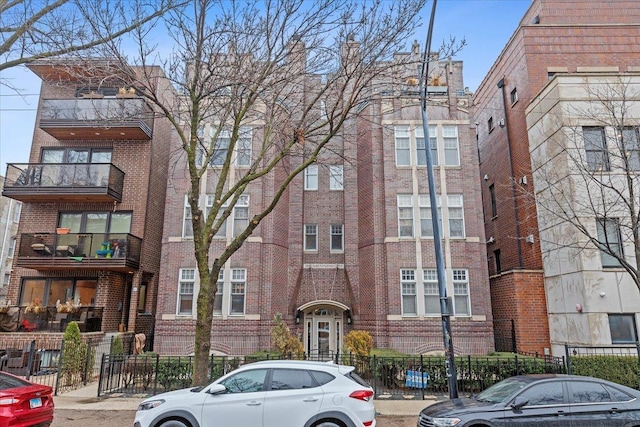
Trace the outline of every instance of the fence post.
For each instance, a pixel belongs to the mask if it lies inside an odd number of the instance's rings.
[[[517,344],[516,340],[515,323],[514,319],[511,319],[511,329],[512,347],[512,351],[513,353],[517,353]]]
[[[375,374],[379,371],[378,370],[377,358],[375,354],[373,357],[373,364],[372,368],[373,376],[372,374],[373,379],[374,397],[378,396],[377,383],[376,378],[377,380],[377,375]],[[351,354],[350,352],[350,360],[351,358],[352,352]]]
[[[420,373],[422,376],[423,379],[424,377],[424,372],[426,372],[424,365],[424,361],[423,354],[420,354]],[[422,400],[425,400],[425,388],[427,388],[423,386],[421,390],[421,396]]]
[[[85,366],[83,380],[83,385],[87,386],[87,381],[89,366],[91,351],[91,340],[88,340],[85,344],[86,348],[85,361]]]
[[[158,373],[159,371],[159,358],[160,356],[157,352],[156,354],[156,362],[154,380],[154,388],[153,395],[155,396],[157,393]],[[180,360],[178,357],[178,366],[180,366]]]
[[[35,340],[32,340],[29,347],[29,355],[27,365],[27,370],[25,376],[26,380],[28,381],[30,377],[34,360],[35,346]]]
[[[565,352],[566,358],[567,374],[570,375],[571,375],[571,366],[570,353],[568,344],[565,343]]]
[[[98,386],[97,397],[100,397],[103,381],[103,374],[105,370],[105,359],[107,355],[108,354],[104,353],[102,355],[100,369],[100,373],[98,382]],[[111,353],[112,352],[108,353],[111,354]]]
[[[59,385],[61,374],[63,362],[63,358],[65,342],[63,338],[61,343],[60,350],[60,354],[58,358],[58,364],[56,376],[56,384],[54,392],[54,395],[57,396],[58,394]]]

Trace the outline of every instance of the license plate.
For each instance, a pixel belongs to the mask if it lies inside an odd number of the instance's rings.
[[[37,408],[42,406],[42,402],[41,398],[37,397],[39,398],[34,398],[30,399],[29,404],[30,404],[30,408]]]

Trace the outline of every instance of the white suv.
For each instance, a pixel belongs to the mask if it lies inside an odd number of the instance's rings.
[[[283,427],[376,427],[372,388],[354,372],[354,367],[320,362],[281,360],[274,360],[247,364],[225,375],[207,386],[168,392],[146,399],[139,405],[133,427]]]

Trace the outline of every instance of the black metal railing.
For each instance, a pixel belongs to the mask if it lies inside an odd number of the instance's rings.
[[[21,235],[21,239],[18,251],[18,257],[36,257],[49,258],[53,257],[64,258],[73,258],[79,261],[85,258],[96,259],[124,259],[139,262],[142,240],[134,235],[126,233],[69,233],[65,234],[51,233],[26,233]]]
[[[104,307],[82,306],[73,307],[66,311],[61,311],[55,306],[44,306],[31,304],[27,306],[16,306],[0,307],[0,332],[64,332],[65,328],[71,321],[75,321],[78,325],[81,332],[96,332],[101,330]]]
[[[41,111],[40,124],[49,126],[73,124],[77,126],[81,124],[102,126],[124,124],[139,126],[148,135],[152,135],[153,119],[153,112],[146,102],[140,98],[122,98],[118,99],[104,98],[95,99],[87,98],[77,98],[75,99],[52,99],[44,100]]]
[[[39,163],[17,164],[13,163],[7,165],[6,176],[3,192],[10,197],[15,193],[26,193],[53,191],[57,193],[65,190],[81,190],[83,195],[92,190],[108,194],[121,201],[124,181],[124,172],[114,165],[109,163]]]

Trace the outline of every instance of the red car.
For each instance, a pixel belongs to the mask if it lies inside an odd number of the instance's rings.
[[[45,427],[50,425],[53,421],[54,405],[52,394],[52,387],[44,385],[35,384],[5,372],[0,372],[0,427],[25,427],[30,426]]]

